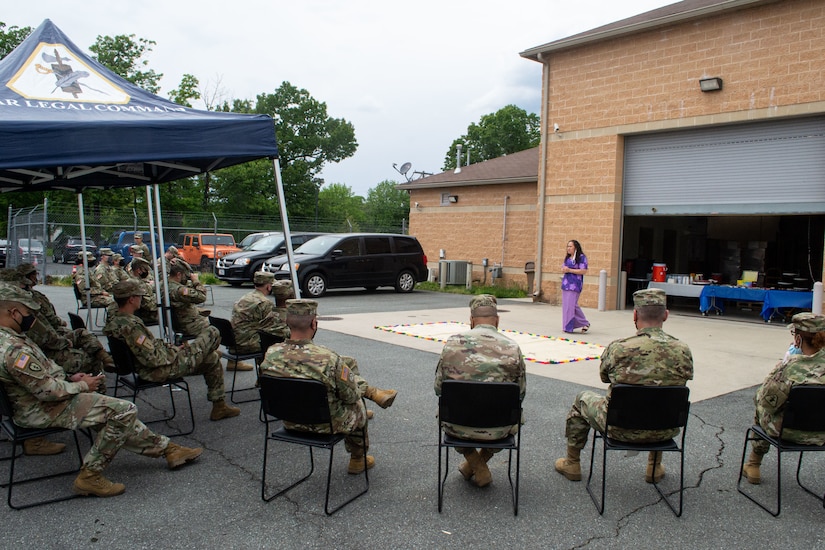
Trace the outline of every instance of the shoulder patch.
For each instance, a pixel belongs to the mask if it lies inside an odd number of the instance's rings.
[[[346,381],[350,379],[350,374],[351,370],[348,366],[344,365],[341,370],[341,379]]]
[[[146,336],[142,334],[138,336],[138,337],[136,340],[137,345],[143,345],[143,344],[146,340]]]
[[[182,295],[187,296],[189,293],[189,288],[187,287],[183,287],[182,294]]]
[[[25,369],[27,365],[30,360],[30,355],[25,353],[21,352],[18,356],[14,363],[14,366],[19,369]]]

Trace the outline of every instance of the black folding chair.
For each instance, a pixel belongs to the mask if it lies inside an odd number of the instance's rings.
[[[86,325],[82,318],[78,315],[71,312],[67,312],[69,319],[71,328],[74,330],[81,329],[86,329]]]
[[[781,477],[782,453],[799,452],[799,457],[796,473],[796,479],[799,486],[822,502],[825,508],[825,493],[821,497],[802,483],[800,478],[803,454],[807,452],[825,451],[825,445],[806,445],[784,440],[783,435],[787,429],[806,432],[825,432],[825,385],[798,385],[791,388],[786,403],[779,437],[770,436],[758,423],[747,429],[736,489],[747,498],[775,517],[781,513]],[[743,475],[742,471],[749,441],[761,440],[766,441],[777,450],[777,474],[776,507],[775,512],[743,490],[741,484]]]
[[[107,319],[108,313],[106,306],[98,305],[93,305],[90,307],[83,304],[84,296],[76,284],[72,284],[76,301],[76,315],[82,310],[94,310],[94,326],[98,328],[104,328]],[[102,310],[104,314],[102,325],[99,319]]]
[[[161,382],[148,381],[140,378],[137,372],[137,361],[128,345],[118,338],[108,336],[109,349],[117,370],[114,396],[118,397],[119,388],[125,388],[131,392],[130,400],[136,402],[138,392],[159,387],[167,387],[169,392],[172,413],[161,418],[150,420],[140,419],[146,424],[171,421],[177,416],[177,410],[174,395],[175,390],[186,392],[190,415],[189,429],[184,432],[183,428],[166,435],[172,435],[179,436],[191,434],[194,430],[195,422],[189,386],[183,377],[174,378]]]
[[[209,322],[219,330],[221,338],[221,344],[225,349],[220,355],[230,361],[254,360],[256,365],[255,372],[256,381],[259,375],[257,366],[263,356],[260,351],[242,354],[231,351],[236,348],[236,342],[233,328],[230,321],[226,319],[212,316],[209,316]],[[244,388],[236,389],[237,369],[233,371],[231,389],[225,393],[229,394],[231,402],[237,404],[259,400],[257,396],[249,399],[236,400],[234,394],[258,389],[255,385]]]
[[[307,480],[314,471],[314,463],[313,448],[321,448],[329,450],[329,463],[328,467],[324,510],[327,515],[331,515],[359,497],[367,493],[369,484],[366,453],[364,453],[364,475],[365,487],[362,491],[330,510],[329,506],[331,477],[335,445],[344,440],[345,435],[333,433],[326,386],[319,381],[307,379],[261,376],[260,381],[261,402],[266,419],[261,496],[265,502],[269,502]],[[270,440],[306,446],[309,450],[310,468],[308,473],[302,478],[274,494],[267,496],[266,485],[268,444]],[[320,434],[286,429],[282,426],[274,431],[270,431],[269,424],[277,419],[296,424],[319,424],[328,426],[330,434]],[[363,428],[350,435],[364,439],[365,434]]]
[[[593,431],[593,442],[591,452],[591,466],[587,481],[586,488],[600,515],[604,513],[607,463],[607,451],[637,451],[674,452],[680,455],[679,505],[677,510],[655,481],[653,483],[656,490],[674,514],[678,517],[682,515],[684,484],[684,442],[690,405],[689,398],[689,389],[685,386],[652,386],[616,384],[612,386],[607,412],[605,432]],[[611,427],[629,430],[662,430],[681,427],[681,441],[677,445],[675,438],[664,441],[647,443],[622,441],[608,436]],[[594,460],[596,443],[599,438],[602,442],[602,466],[601,502],[598,501],[591,488],[590,484],[594,468]]]
[[[519,385],[512,382],[488,382],[444,380],[441,387],[441,394],[439,400],[439,426],[438,511],[442,510],[444,487],[449,469],[449,448],[464,447],[495,449],[505,449],[509,451],[508,478],[510,483],[514,515],[518,514],[519,479],[520,475],[520,444],[521,428],[517,433],[498,440],[461,439],[450,435],[444,431],[444,422],[474,428],[492,428],[519,425],[522,417],[522,408]],[[513,450],[516,454],[515,483],[512,476]],[[443,476],[442,473],[442,450],[443,454]]]
[[[27,483],[65,476],[79,472],[83,462],[83,458],[76,430],[70,430],[62,428],[26,428],[18,426],[13,420],[13,410],[12,405],[4,385],[0,382],[0,428],[11,444],[11,456],[3,459],[10,461],[8,482],[0,485],[7,488],[7,502],[9,507],[16,510],[24,509],[46,504],[68,500],[79,496],[72,494],[24,504],[13,504],[13,487],[22,483]],[[21,445],[27,440],[67,432],[72,432],[78,459],[78,467],[68,470],[62,470],[55,473],[30,477],[20,480],[15,480],[14,476],[16,461],[19,456],[17,452],[17,445]]]

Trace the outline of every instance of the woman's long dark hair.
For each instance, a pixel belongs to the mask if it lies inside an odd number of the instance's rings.
[[[580,261],[580,257],[584,254],[582,248],[580,244],[577,240],[571,240],[567,242],[569,242],[573,243],[576,250],[575,254],[574,261],[577,265]],[[566,258],[570,258],[569,252],[566,256]]]

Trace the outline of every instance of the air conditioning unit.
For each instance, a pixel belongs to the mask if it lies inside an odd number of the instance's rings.
[[[443,274],[445,284],[454,285],[467,285],[468,267],[471,263],[467,261],[449,260],[441,260],[439,268]]]

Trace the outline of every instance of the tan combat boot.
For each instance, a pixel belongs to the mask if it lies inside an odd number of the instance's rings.
[[[369,386],[363,397],[373,401],[383,408],[387,408],[392,405],[397,394],[397,390],[384,390]]]
[[[238,362],[235,360],[227,360],[227,364],[226,369],[228,371],[249,371],[253,370],[253,366],[247,363],[242,362]]]
[[[212,410],[210,414],[210,420],[215,421],[240,415],[240,408],[228,406],[224,400],[214,401]]]
[[[581,477],[580,454],[581,450],[570,446],[567,446],[567,457],[558,459],[555,463],[555,470],[560,473],[569,480],[574,481],[580,481]]]
[[[374,416],[374,412],[371,410],[367,410],[366,412],[366,416],[368,420],[372,420]]]
[[[465,460],[460,463],[458,469],[464,479],[469,481],[474,475],[474,470],[469,460]],[[469,451],[463,454],[467,458]],[[472,449],[472,453],[475,454],[476,453],[475,449]]]
[[[24,454],[31,456],[38,455],[55,455],[63,452],[65,448],[65,444],[61,443],[57,443],[49,441],[42,437],[25,440],[23,444]]]
[[[178,467],[194,460],[202,454],[203,450],[202,448],[187,448],[174,443],[170,441],[163,452],[163,456],[166,458],[169,469],[174,469]]]
[[[645,481],[648,483],[658,483],[665,476],[665,469],[661,462],[662,458],[662,452],[649,451],[648,462],[645,475]]]
[[[102,367],[105,372],[113,373],[117,372],[116,366],[111,356],[108,352],[102,349],[97,352],[96,357],[101,363]]]
[[[125,492],[125,485],[120,483],[114,483],[107,479],[99,472],[94,472],[83,467],[73,484],[73,489],[76,494],[87,496],[109,497],[119,495]]]
[[[484,487],[488,485],[492,482],[492,475],[485,461],[480,454],[473,449],[471,453],[468,452],[464,455],[469,465],[473,472],[472,482],[479,487]]]
[[[761,475],[760,468],[764,454],[759,454],[752,450],[747,460],[743,466],[742,473],[749,483],[754,484],[761,484]]]
[[[364,472],[364,456],[363,452],[353,452],[348,465],[348,474],[359,474]],[[366,455],[366,468],[369,469],[373,468],[375,461],[374,457],[370,455]]]

